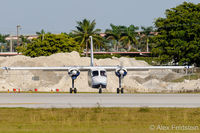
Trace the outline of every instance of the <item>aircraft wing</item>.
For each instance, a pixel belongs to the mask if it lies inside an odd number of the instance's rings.
[[[66,66],[62,67],[3,67],[0,69],[7,70],[37,70],[52,71],[67,71],[71,69],[76,69],[84,71],[87,71],[91,69],[91,67],[83,66]]]
[[[153,66],[137,67],[129,67],[113,66],[66,66],[62,67],[2,67],[3,70],[36,70],[53,71],[67,71],[71,69],[76,69],[82,71],[87,71],[93,69],[104,69],[108,71],[115,71],[117,69],[123,68],[129,71],[146,71],[156,69],[186,69],[193,68],[193,66]]]
[[[139,67],[141,66],[137,67],[126,67],[116,66],[112,66],[108,67],[110,66],[106,67],[102,66],[103,67],[98,67],[104,69],[108,71],[115,71],[117,69],[123,68],[129,71],[144,71],[153,70],[157,70],[161,69],[159,70],[166,69],[184,69],[195,68],[192,66],[147,66],[141,67],[143,66]]]
[[[138,71],[143,70],[156,70],[161,69],[159,70],[166,69],[186,69],[193,68],[193,66],[148,66],[144,67],[126,67],[124,68],[130,71],[132,71],[137,70],[135,71],[140,70]]]

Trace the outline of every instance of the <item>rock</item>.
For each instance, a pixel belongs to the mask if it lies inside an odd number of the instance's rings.
[[[68,75],[68,71],[10,71],[0,70],[0,91],[3,91],[14,88],[19,88],[22,90],[28,90],[37,88],[40,91],[48,91],[58,89],[61,91],[68,91],[71,86],[71,79]],[[123,86],[126,92],[158,92],[179,90],[183,87],[190,89],[197,89],[200,84],[199,80],[193,81],[186,81],[182,83],[174,83],[166,82],[170,79],[174,79],[183,76],[174,72],[170,70],[152,70],[150,71],[129,71],[127,76],[123,79]],[[22,55],[10,57],[0,57],[0,67],[19,66],[31,66],[29,67],[38,66],[73,66],[90,66],[90,57],[80,57],[79,52],[72,52],[70,53],[60,53],[52,55],[47,57],[45,56],[34,58],[27,57]],[[115,57],[111,58],[94,60],[94,64],[97,66],[114,66],[118,65],[127,66],[149,66],[146,62],[124,57],[118,58]],[[80,76],[75,81],[75,85],[79,92],[98,92],[98,89],[93,89],[88,86],[88,81],[87,72],[81,72]],[[118,79],[115,75],[115,72],[108,72],[108,83],[107,87],[106,92],[116,92],[116,88],[118,87]],[[33,80],[33,77],[39,77],[39,80]]]

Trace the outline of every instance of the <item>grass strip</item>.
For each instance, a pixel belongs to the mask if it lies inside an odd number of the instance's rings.
[[[192,133],[200,133],[200,108],[144,108],[104,108],[98,107],[96,108],[81,108],[59,109],[54,108],[50,109],[39,109],[17,108],[0,108],[0,132],[7,133],[15,132],[16,133],[23,133],[27,132],[32,133],[81,133],[119,133],[162,133],[171,133],[175,132]],[[192,130],[186,129],[172,129],[172,126],[191,126],[196,128]],[[163,129],[167,127],[170,129]]]

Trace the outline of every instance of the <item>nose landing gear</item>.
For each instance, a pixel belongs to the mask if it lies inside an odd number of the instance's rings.
[[[103,93],[102,92],[102,86],[100,84],[99,89],[99,94]]]

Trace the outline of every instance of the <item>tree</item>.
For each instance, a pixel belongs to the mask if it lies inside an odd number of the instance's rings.
[[[121,41],[123,31],[125,31],[126,27],[124,26],[119,26],[111,24],[110,23],[111,29],[106,29],[105,34],[106,34],[106,38],[109,40],[111,40],[115,41],[114,49],[117,51],[119,50],[120,43],[120,39]]]
[[[152,37],[152,32],[154,31],[152,26],[146,27],[142,26],[141,29],[144,30],[140,33],[142,34],[141,37],[143,40],[143,42],[147,43],[146,44],[146,52],[149,52],[149,39],[151,35]]]
[[[40,38],[42,40],[44,39],[44,36],[45,34],[52,34],[49,32],[47,33],[45,31],[43,28],[40,32],[36,32],[37,35],[40,36]],[[41,35],[41,36],[40,35]]]
[[[86,56],[88,56],[88,47],[90,40],[89,36],[93,36],[94,44],[95,45],[101,46],[102,44],[102,37],[100,35],[100,31],[102,30],[98,29],[95,29],[96,23],[94,19],[92,22],[89,20],[85,19],[81,21],[77,21],[77,24],[76,29],[78,30],[73,30],[74,37],[80,44],[81,49],[82,47],[82,52],[85,47],[86,51]]]
[[[18,38],[20,38],[21,42],[20,46],[17,46],[16,49],[18,52],[21,52],[26,49],[27,44],[32,42],[28,39],[28,36],[24,36],[22,35]]]
[[[133,46],[137,47],[136,46],[138,42],[136,38],[136,37],[138,33],[135,31],[139,29],[139,27],[135,27],[134,25],[130,25],[129,27],[124,27],[124,30],[122,32],[121,39],[118,41],[123,42],[124,42],[126,47],[127,47],[127,49],[129,52],[132,46]]]
[[[6,37],[10,36],[8,35],[6,35],[0,34],[0,46],[1,52],[7,51],[8,47],[7,44],[8,46],[8,40],[7,42]]]
[[[0,34],[0,43],[5,43],[8,42],[4,39],[10,35],[4,35]]]
[[[43,28],[40,32],[36,32],[37,35],[42,35],[47,33],[45,32]]]
[[[44,56],[48,56],[55,53],[65,52],[78,51],[80,50],[80,45],[79,47],[78,42],[75,41],[74,38],[72,38],[65,34],[57,34],[59,35],[51,34],[45,34],[44,36],[44,40],[41,40],[41,34],[37,39],[33,39],[31,43],[28,43],[26,47],[24,49],[20,49],[23,51],[19,51],[17,52],[21,52],[25,55],[33,57]]]
[[[153,53],[159,55],[162,63],[171,62],[172,62],[179,65],[190,65],[195,63],[196,65],[200,66],[200,4],[196,4],[184,2],[184,3],[174,8],[173,8],[166,10],[165,15],[166,13],[166,18],[159,18],[155,21],[155,25],[157,29],[158,34],[154,39],[157,45],[153,50]]]

